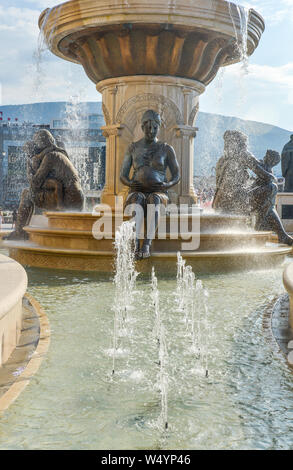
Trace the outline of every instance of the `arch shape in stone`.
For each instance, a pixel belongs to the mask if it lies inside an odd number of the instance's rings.
[[[126,122],[126,117],[128,127],[134,131],[141,118],[144,111],[148,109],[153,109],[160,113],[163,127],[170,127],[170,124],[177,125],[183,125],[183,117],[177,105],[171,100],[159,94],[149,93],[141,93],[131,98],[124,103],[119,110],[116,116],[115,123],[121,123]]]

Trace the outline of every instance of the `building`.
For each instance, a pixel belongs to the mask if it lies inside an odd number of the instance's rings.
[[[89,203],[97,202],[105,180],[105,139],[102,134],[101,127],[104,123],[103,115],[97,114],[81,115],[69,108],[65,119],[53,119],[51,123],[46,125],[37,125],[30,123],[14,121],[0,122],[0,207],[10,209],[18,206],[22,190],[28,187],[26,171],[26,157],[23,151],[23,144],[32,138],[35,132],[40,129],[48,129],[59,143],[65,146],[69,156],[79,174],[82,186]]]

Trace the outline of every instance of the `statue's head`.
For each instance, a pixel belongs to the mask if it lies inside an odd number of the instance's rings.
[[[153,110],[148,110],[143,114],[141,123],[142,125],[142,129],[144,133],[147,140],[151,141],[155,140],[159,131],[159,129],[161,125],[161,119],[160,114]]]
[[[37,152],[36,146],[33,140],[32,140],[25,142],[25,144],[23,146],[23,150],[24,152],[27,156],[29,158],[33,157]]]
[[[293,133],[290,137],[290,140],[293,141]]]
[[[276,166],[281,160],[281,156],[280,156],[279,152],[272,150],[268,149],[264,158],[264,163],[272,167]]]
[[[53,136],[49,131],[45,129],[41,129],[34,134],[33,141],[35,145],[38,149],[40,151],[55,144],[55,140]]]
[[[247,149],[248,143],[248,139],[247,135],[246,135],[240,131],[232,130],[227,130],[224,134],[224,152],[234,156],[236,157],[239,153],[240,152]]]

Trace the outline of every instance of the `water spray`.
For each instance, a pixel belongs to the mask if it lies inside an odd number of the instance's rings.
[[[160,416],[164,424],[164,429],[167,430],[168,428],[168,375],[166,370],[168,353],[167,354],[167,349],[165,335],[165,328],[162,322],[159,305],[159,295],[157,277],[156,279],[154,267],[152,268],[151,287],[151,294],[152,304],[154,308],[155,317],[154,324],[154,334],[157,341],[158,351],[158,360],[157,364],[160,368],[159,375],[159,384],[161,395],[161,414]]]
[[[118,344],[119,332],[126,327],[128,312],[131,308],[134,300],[136,281],[138,274],[135,269],[135,260],[134,255],[135,239],[134,222],[123,222],[115,235],[115,240],[114,245],[116,254],[115,261],[115,274],[114,279],[115,291],[115,295],[113,308],[114,314],[113,345],[113,359],[112,376],[115,372],[115,366],[116,352],[118,348]]]

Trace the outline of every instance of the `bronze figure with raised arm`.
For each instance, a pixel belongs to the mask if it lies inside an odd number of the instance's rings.
[[[166,143],[158,141],[157,137],[161,123],[160,115],[155,110],[148,110],[143,114],[142,121],[142,129],[144,133],[144,137],[138,141],[131,143],[126,152],[120,174],[120,178],[121,182],[130,188],[128,196],[125,204],[130,210],[135,206],[141,208],[141,210],[136,210],[136,259],[141,259],[150,257],[152,241],[155,236],[159,221],[161,204],[165,206],[169,203],[168,189],[176,185],[180,179],[180,172],[174,149]],[[148,223],[146,237],[141,233],[145,215],[148,215]],[[171,175],[170,181],[167,177],[167,171],[169,168]],[[140,238],[144,238],[142,245],[140,247]],[[133,171],[132,177],[129,176],[132,169]]]
[[[218,211],[229,213],[235,213],[247,215],[255,215],[256,219],[255,230],[267,230],[274,231],[278,236],[279,242],[292,246],[293,242],[292,237],[287,234],[275,208],[275,201],[278,190],[277,181],[273,173],[273,167],[280,162],[280,155],[276,152],[272,150],[268,150],[262,162],[257,160],[255,156],[248,151],[248,139],[246,135],[239,131],[235,130],[227,130],[224,135],[224,154],[219,160],[216,167],[216,191],[213,203],[213,208]]]

